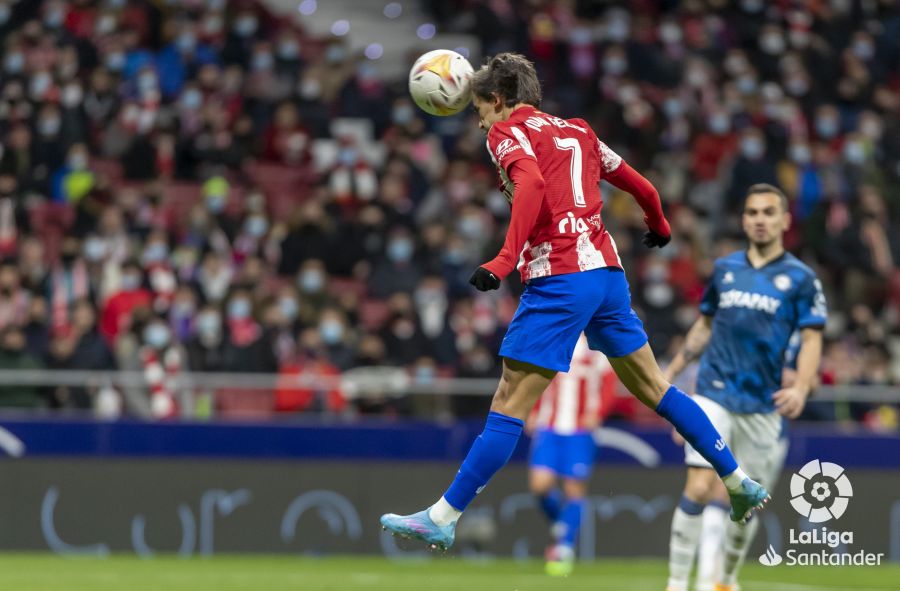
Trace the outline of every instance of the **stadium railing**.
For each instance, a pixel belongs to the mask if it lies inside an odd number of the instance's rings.
[[[418,379],[401,367],[379,366],[354,368],[337,376],[312,373],[286,374],[184,372],[166,378],[166,385],[181,403],[182,409],[193,409],[196,405],[195,396],[199,393],[238,392],[242,391],[267,392],[297,390],[307,390],[319,392],[338,391],[349,400],[371,397],[400,398],[407,396],[491,396],[496,388],[496,379],[434,377],[429,379]],[[143,371],[22,370],[18,369],[0,369],[0,383],[4,387],[63,387],[96,389],[112,387],[126,398],[149,397],[147,380]],[[900,386],[856,385],[820,386],[814,393],[815,401],[900,404]]]

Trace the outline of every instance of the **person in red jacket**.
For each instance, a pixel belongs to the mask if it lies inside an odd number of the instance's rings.
[[[119,290],[111,295],[106,301],[101,314],[100,331],[109,344],[113,346],[118,335],[130,327],[132,313],[135,308],[142,307],[150,307],[152,303],[152,293],[144,287],[144,277],[142,269],[138,263],[130,261],[123,264],[120,277]]]

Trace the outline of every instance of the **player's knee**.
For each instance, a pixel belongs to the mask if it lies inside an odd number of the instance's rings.
[[[529,491],[538,496],[543,496],[549,493],[556,485],[556,479],[554,475],[548,471],[541,468],[539,468],[532,471],[529,478]]]
[[[531,482],[529,485],[529,491],[533,494],[540,497],[548,494],[553,488],[552,483],[544,482]]]
[[[576,501],[586,497],[587,491],[587,483],[583,481],[579,481],[567,480],[563,485],[563,491],[565,496],[568,501]]]
[[[714,471],[705,469],[690,469],[684,491],[685,497],[694,502],[703,503],[707,503],[715,499],[717,495],[716,480],[716,476]]]

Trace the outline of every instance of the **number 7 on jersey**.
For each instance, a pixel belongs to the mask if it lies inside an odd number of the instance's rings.
[[[577,207],[585,207],[586,205],[582,182],[582,153],[580,145],[577,139],[570,137],[566,138],[554,137],[554,141],[557,149],[571,152],[570,157],[570,178],[574,201]]]

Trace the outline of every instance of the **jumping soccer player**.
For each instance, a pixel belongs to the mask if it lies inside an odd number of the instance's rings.
[[[693,360],[700,359],[695,399],[718,428],[753,477],[767,487],[773,486],[784,460],[783,417],[796,418],[802,412],[817,372],[822,352],[822,331],[828,314],[820,283],[813,271],[784,249],[783,236],[791,222],[786,195],[773,185],[757,184],[749,188],[743,211],[743,228],[749,242],[749,248],[718,259],[700,305],[701,316],[687,334],[685,343],[664,374],[671,381]],[[715,498],[716,480],[711,465],[688,440],[685,450],[688,475],[682,498],[674,513],[670,543],[670,572],[667,591],[685,591],[701,532],[703,507]],[[733,591],[737,574],[758,527],[757,520],[746,524],[729,524],[726,529],[723,575],[716,591]],[[791,334],[800,331],[800,347],[796,359],[796,372],[790,385],[782,386],[782,372]]]
[[[575,348],[570,371],[557,374],[536,405],[529,419],[529,425],[534,427],[530,458],[529,489],[537,497],[540,508],[552,525],[551,530],[554,541],[545,554],[547,573],[554,576],[567,576],[573,571],[575,556],[574,548],[580,527],[590,476],[597,453],[593,432],[602,420],[605,406],[602,402],[614,395],[617,379],[607,359],[601,354],[590,350],[586,338],[581,335]]]
[[[472,76],[472,88],[481,128],[487,131],[487,145],[513,209],[505,243],[498,256],[475,270],[469,282],[481,291],[499,289],[502,279],[517,268],[526,287],[502,344],[503,371],[483,432],[475,441],[449,488],[431,507],[411,515],[386,514],[381,517],[383,527],[398,535],[419,539],[444,550],[453,544],[456,521],[497,470],[506,464],[519,439],[527,416],[557,372],[568,370],[578,336],[584,331],[591,349],[603,351],[620,380],[633,395],[674,425],[678,432],[714,466],[731,494],[732,520],[743,521],[769,498],[763,486],[747,477],[699,405],[665,379],[654,358],[641,323],[630,307],[630,293],[613,240],[601,222],[601,178],[634,196],[644,211],[649,230],[643,239],[647,247],[662,247],[670,241],[670,230],[654,187],[597,138],[583,119],[566,120],[538,111],[542,93],[533,64],[519,54],[499,54]]]

